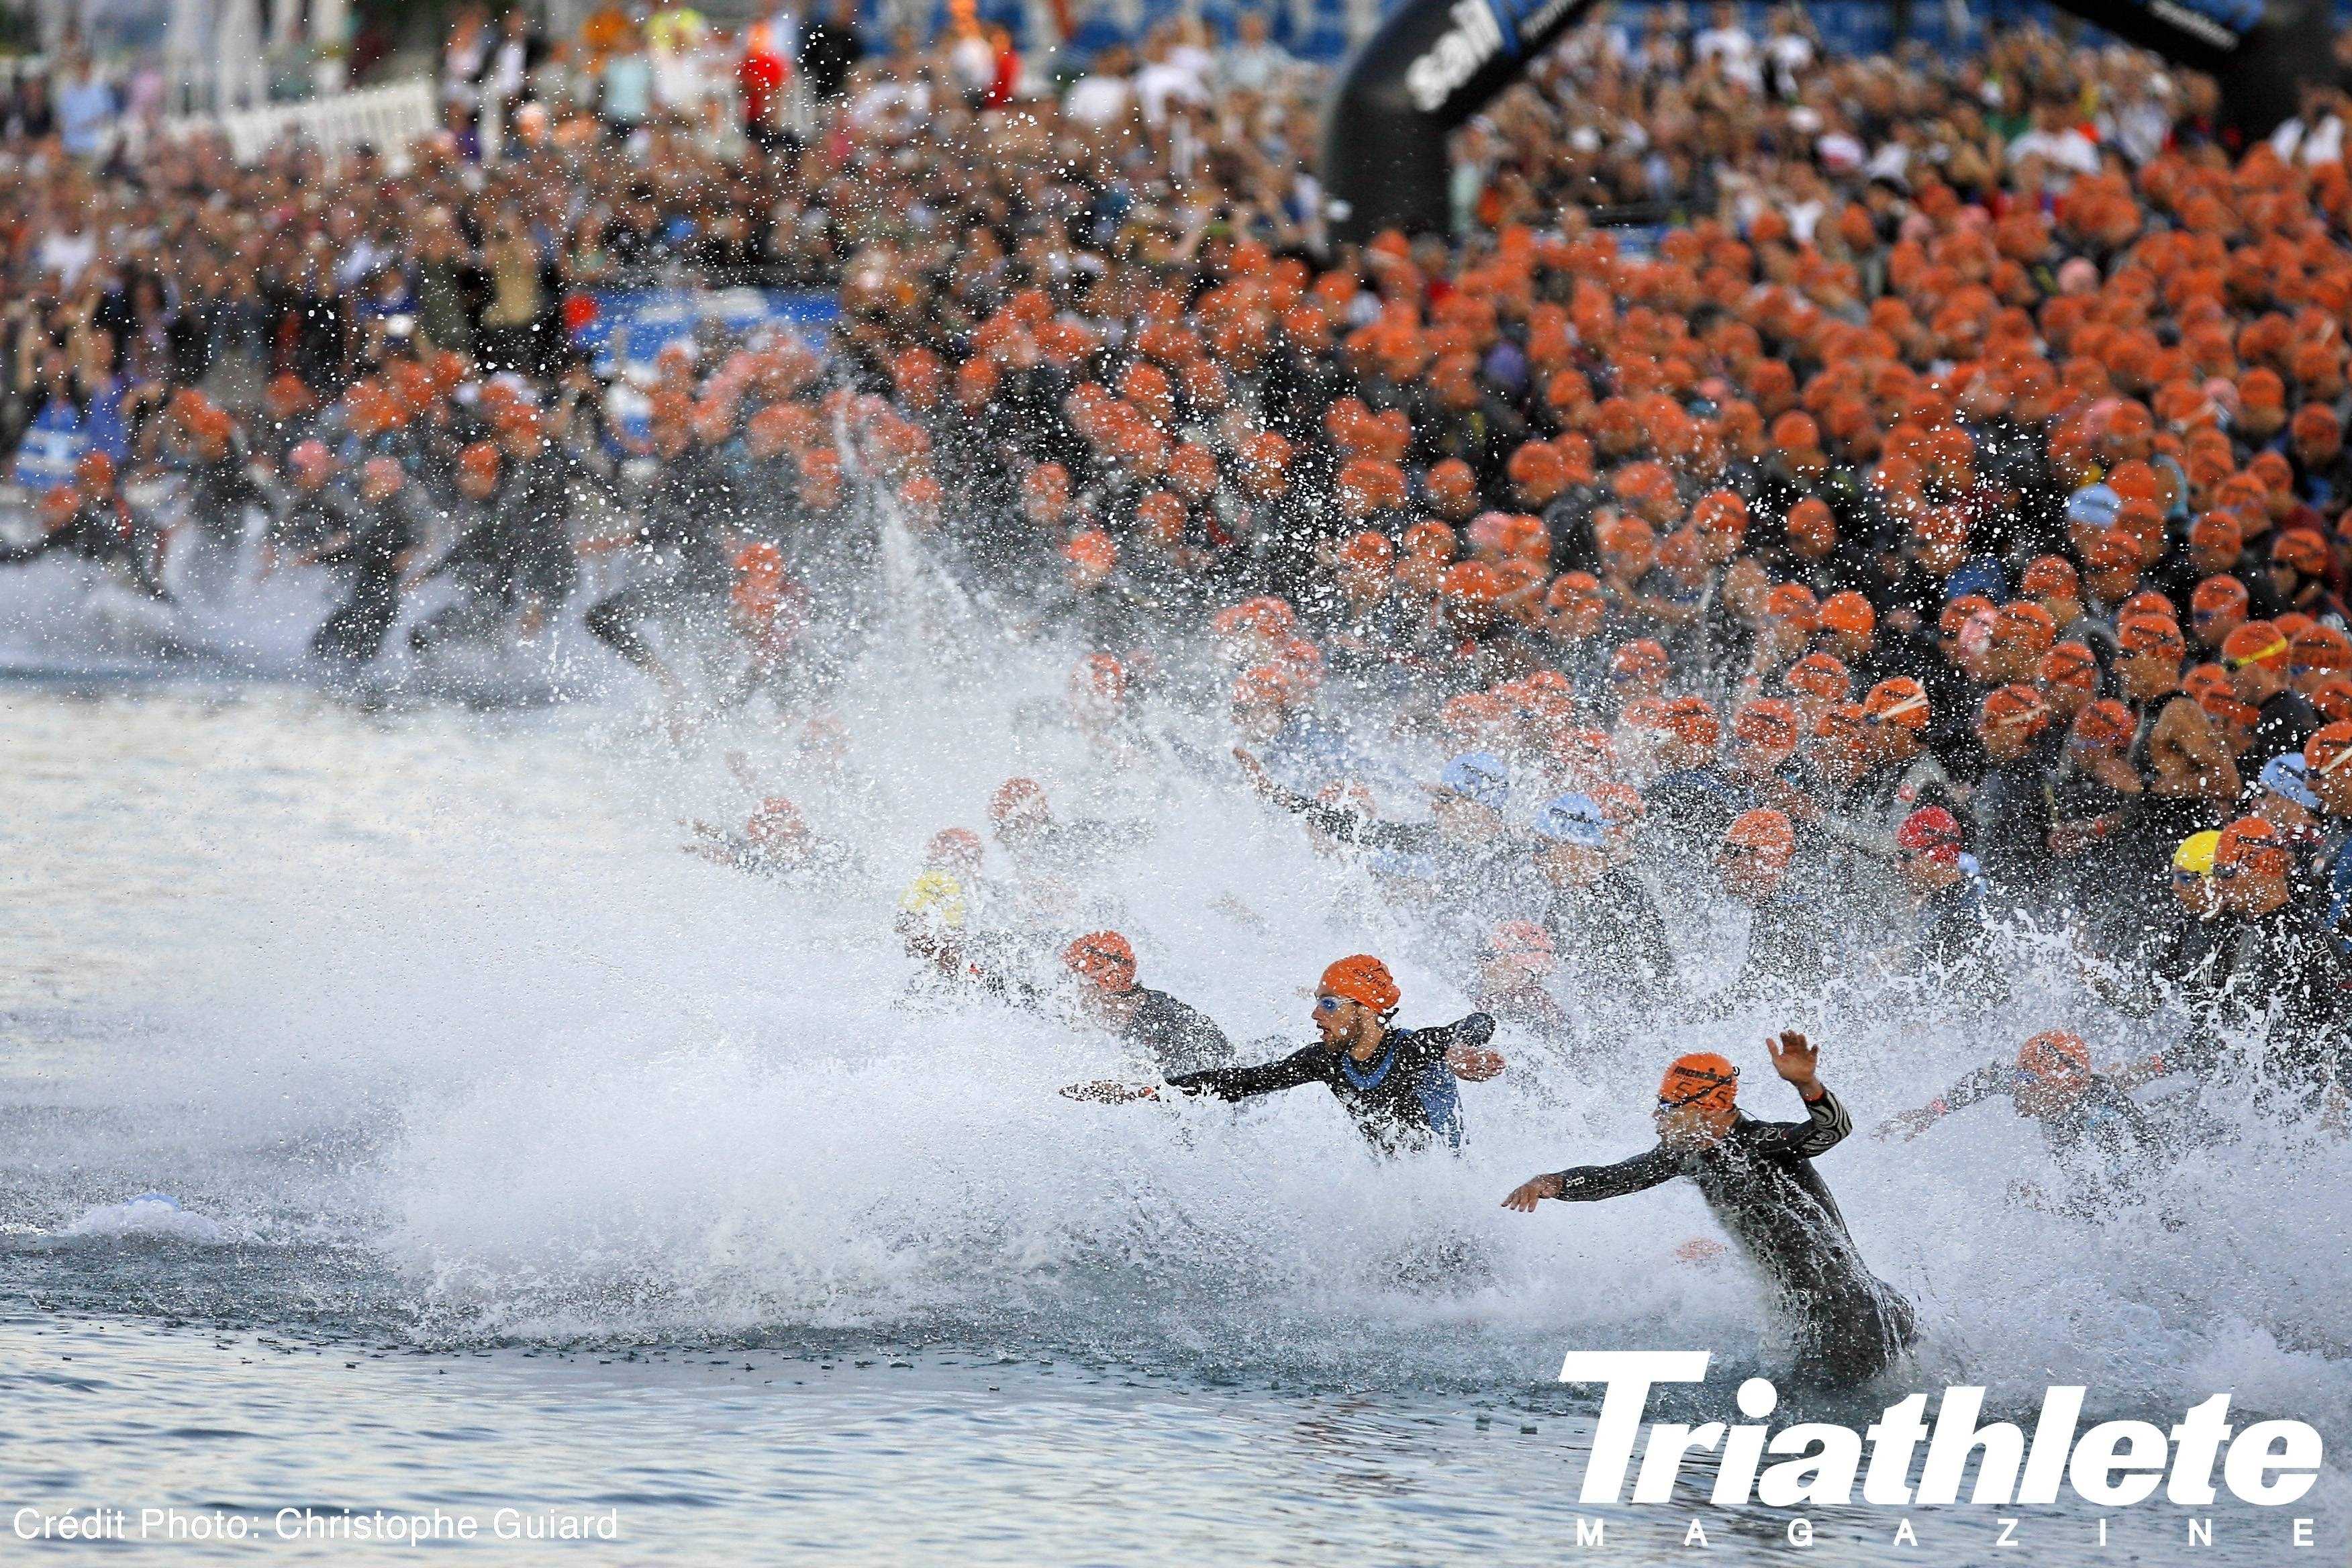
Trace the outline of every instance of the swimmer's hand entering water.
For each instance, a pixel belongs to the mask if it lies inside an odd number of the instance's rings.
[[[1532,1178],[1513,1190],[1502,1202],[1502,1206],[1514,1212],[1533,1213],[1541,1199],[1559,1199],[1564,1189],[1559,1173],[1549,1173]]]
[[[1062,1096],[1076,1100],[1101,1103],[1119,1103],[1158,1098],[1158,1085],[1132,1085],[1111,1080],[1096,1080],[1064,1087],[1058,1091]]]

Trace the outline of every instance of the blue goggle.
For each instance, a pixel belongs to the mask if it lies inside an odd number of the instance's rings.
[[[1337,1015],[1346,999],[1334,995],[1326,994],[1318,996],[1316,1000],[1314,1009],[1317,1014],[1326,1016]]]

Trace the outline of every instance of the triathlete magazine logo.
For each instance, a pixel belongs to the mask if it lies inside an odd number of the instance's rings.
[[[1570,1352],[1564,1357],[1559,1381],[1604,1390],[1578,1502],[1591,1506],[1673,1503],[1687,1461],[1712,1456],[1717,1468],[1709,1500],[1715,1507],[1835,1507],[2022,1509],[2080,1501],[2095,1510],[2129,1509],[2158,1499],[2192,1510],[2228,1497],[2259,1509],[2286,1509],[2310,1493],[2323,1468],[2323,1439],[2312,1424],[2285,1418],[2233,1424],[2226,1393],[2196,1403],[2168,1426],[2143,1419],[2084,1423],[2084,1386],[2050,1386],[2032,1423],[1983,1420],[1984,1388],[1949,1385],[1935,1397],[1921,1392],[1897,1400],[1864,1429],[1821,1420],[1773,1426],[1780,1393],[1768,1378],[1750,1377],[1736,1392],[1742,1422],[1644,1422],[1654,1388],[1704,1382],[1711,1352]],[[2280,1545],[2300,1549],[2315,1546],[2313,1520],[2281,1516]],[[1606,1545],[1604,1521],[1586,1520],[1579,1542]],[[1897,1543],[1908,1543],[1914,1528],[1907,1517],[1893,1522]],[[1792,1521],[1791,1542],[1810,1544],[1810,1525]],[[2189,1521],[2189,1540],[2200,1544],[2200,1522]],[[1703,1539],[1704,1522],[1695,1516],[1689,1532]],[[2210,1519],[2201,1521],[2202,1543],[2210,1543]],[[2106,1542],[2106,1521],[2098,1519],[2097,1542]]]

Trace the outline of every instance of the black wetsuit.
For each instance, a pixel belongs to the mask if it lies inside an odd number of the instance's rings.
[[[2019,1108],[2019,1115],[2030,1115],[2041,1131],[2053,1155],[2084,1188],[2064,1210],[2092,1215],[2109,1203],[2130,1195],[2137,1169],[2161,1149],[2163,1139],[2145,1109],[2110,1078],[2094,1074],[2085,1090],[2063,1106],[2039,1115]],[[1964,1076],[1938,1097],[1937,1110],[1947,1114],[1989,1099],[2012,1095],[2019,1071],[2011,1061],[1992,1062]]]
[[[1572,1168],[1558,1173],[1562,1201],[1595,1201],[1639,1193],[1686,1175],[1695,1181],[1712,1213],[1774,1285],[1796,1329],[1799,1370],[1837,1383],[1861,1382],[1883,1371],[1916,1336],[1910,1304],[1872,1276],[1859,1256],[1833,1198],[1811,1162],[1846,1138],[1852,1121],[1837,1098],[1824,1088],[1801,1122],[1764,1122],[1739,1113],[1727,1134],[1710,1145],[1683,1153],[1664,1145],[1613,1165]]]
[[[1717,1015],[1764,995],[1792,987],[1816,987],[1827,976],[1833,938],[1823,919],[1810,903],[1781,890],[1754,905],[1745,960],[1731,983],[1706,1001],[1706,1011]]]
[[[1593,972],[1631,981],[1642,996],[1654,999],[1673,996],[1679,989],[1678,973],[1664,921],[1645,885],[1622,867],[1611,867],[1589,888],[1556,895],[1544,920],[1557,948]]]
[[[1747,803],[1744,791],[1712,767],[1668,772],[1654,781],[1644,794],[1644,826],[1687,846],[1711,850]]]
[[[2045,883],[2052,868],[2048,840],[2053,822],[2050,787],[2051,762],[2039,748],[2021,758],[1988,763],[1969,804],[1976,851],[1989,879],[2004,888],[2031,889]]]
[[[457,525],[455,541],[425,577],[447,576],[458,585],[458,598],[409,627],[410,647],[420,653],[450,641],[479,641],[495,634],[522,597],[516,579],[517,562],[509,552],[511,526],[501,521],[503,496],[508,488],[503,476],[499,489],[488,498],[459,497],[450,509]]]
[[[2291,752],[2299,752],[2309,736],[2321,726],[2322,719],[2308,700],[2291,687],[2277,693],[2260,707],[2252,730],[2250,749],[2239,761],[2243,776],[2252,779],[2270,760]]]
[[[1439,1136],[1458,1148],[1462,1133],[1453,1073],[1444,1058],[1454,1045],[1482,1046],[1492,1037],[1495,1023],[1490,1016],[1475,1012],[1455,1023],[1413,1030],[1390,1029],[1379,1055],[1360,1064],[1341,1050],[1317,1044],[1269,1063],[1215,1068],[1170,1078],[1169,1086],[1188,1094],[1208,1094],[1231,1101],[1315,1083],[1326,1084],[1368,1140],[1385,1152],[1423,1149]]]
[[[1937,981],[1950,991],[1984,1005],[1997,1005],[2009,999],[2006,973],[1997,960],[1994,933],[1987,905],[1988,890],[1981,877],[1971,874],[1926,895],[1918,908],[1916,933],[1912,957],[1912,972]]]
[[[267,497],[247,471],[247,458],[240,441],[233,440],[228,453],[220,459],[193,459],[184,471],[188,515],[207,536],[226,543],[236,543],[243,538],[245,510],[248,506],[267,507]]]
[[[1234,1051],[1225,1034],[1212,1019],[1167,993],[1139,985],[1133,989],[1139,1006],[1129,1021],[1117,1032],[1122,1040],[1148,1051],[1163,1074],[1188,1074],[1230,1066]]]
[[[722,456],[698,445],[664,463],[646,499],[635,542],[648,560],[648,569],[637,581],[592,605],[585,619],[592,633],[641,668],[657,668],[659,660],[642,631],[646,620],[709,610],[723,603],[734,574],[727,545],[728,530],[740,528],[744,512],[743,489]]]
[[[377,656],[402,607],[401,562],[421,539],[421,530],[411,510],[415,501],[405,486],[379,502],[362,502],[346,540],[321,556],[346,574],[348,595],[315,634],[310,645],[314,657],[352,665],[364,664]]]
[[[1488,908],[1524,908],[1535,889],[1524,846],[1506,835],[1481,845],[1460,845],[1448,838],[1433,821],[1402,823],[1362,816],[1351,811],[1325,805],[1275,783],[1268,797],[1333,838],[1373,852],[1370,867],[1374,873],[1427,886],[1449,908],[1464,913],[1488,912]]]
[[[2315,1097],[2324,1085],[2352,1086],[2352,1037],[2347,1037],[2347,1015],[2352,1015],[2352,971],[2331,940],[2321,907],[2307,897],[2260,917],[2224,916],[2210,926],[2212,960],[2191,984],[2190,996],[2209,1008],[2212,1027],[2221,1035],[2264,1039],[2267,1070],[2281,1086]]]
[[[12,546],[0,539],[0,565],[27,563],[51,551],[72,554],[100,564],[119,564],[133,586],[150,597],[168,604],[173,598],[156,571],[157,536],[154,530],[124,502],[108,498],[79,507],[70,520],[23,546]]]

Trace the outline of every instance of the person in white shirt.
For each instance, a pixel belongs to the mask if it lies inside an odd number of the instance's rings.
[[[1146,47],[1145,62],[1134,76],[1134,93],[1141,107],[1147,123],[1156,129],[1167,123],[1171,103],[1206,105],[1210,100],[1205,80],[1174,58],[1175,46],[1171,31],[1164,26],[1154,31]]]
[[[1741,24],[1735,7],[1727,3],[1715,5],[1710,26],[1697,34],[1693,46],[1696,62],[1701,66],[1718,60],[1727,79],[1753,90],[1760,89],[1762,78],[1756,42]]]
[[[1124,47],[1112,47],[1098,54],[1088,73],[1069,87],[1062,103],[1065,118],[1080,126],[1094,129],[1108,127],[1125,119],[1134,100],[1134,86],[1129,76],[1129,61]]]
[[[2322,86],[2311,83],[2304,88],[2302,113],[2282,123],[2272,134],[2269,143],[2283,162],[2314,166],[2344,161],[2345,124],[2339,110],[2344,95]]]
[[[1296,60],[1270,40],[1267,19],[1262,12],[1246,12],[1240,17],[1235,46],[1224,59],[1223,73],[1225,82],[1234,89],[1263,93],[1296,68]]]
[[[983,99],[995,80],[996,53],[986,36],[976,24],[965,28],[954,40],[947,51],[947,65],[957,90],[971,102]]]
[[[1195,80],[1204,85],[1215,79],[1218,73],[1217,58],[1204,22],[1195,15],[1178,18],[1171,26],[1171,40],[1168,58],[1171,64],[1185,71]]]
[[[95,257],[97,246],[96,237],[81,226],[78,216],[69,219],[74,228],[54,227],[41,239],[37,254],[39,269],[56,274],[59,291],[70,290]]]
[[[2011,142],[2006,153],[2012,165],[2027,157],[2037,157],[2053,169],[2074,174],[2095,174],[2099,167],[2098,147],[2077,126],[2065,122],[2057,109],[2046,103],[2034,108],[2032,128]]]
[[[1803,29],[1803,13],[1793,5],[1783,7],[1774,17],[1771,33],[1762,48],[1771,74],[1775,93],[1785,100],[1796,97],[1802,76],[1811,68],[1817,54],[1813,41]]]

